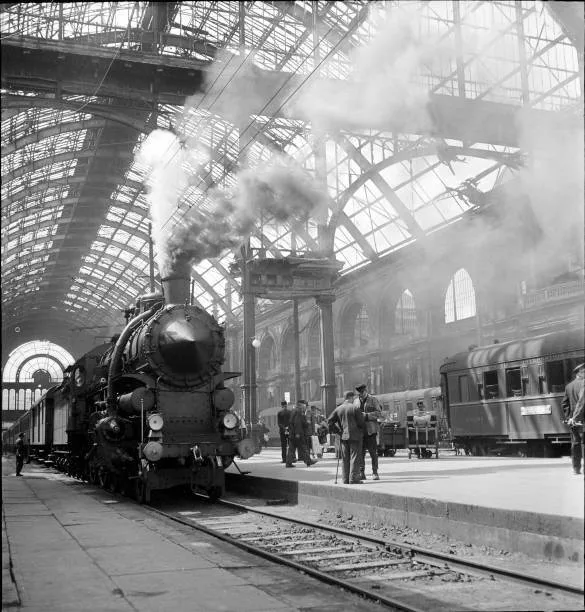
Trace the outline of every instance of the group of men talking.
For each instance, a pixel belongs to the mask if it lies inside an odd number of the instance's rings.
[[[285,463],[287,468],[293,468],[296,461],[296,455],[301,460],[309,467],[317,462],[310,457],[310,450],[307,443],[308,438],[310,441],[309,428],[309,422],[306,417],[305,413],[308,407],[308,403],[301,399],[296,402],[295,407],[291,410],[288,409],[288,402],[283,400],[281,403],[281,408],[277,415],[277,421],[280,437],[282,456],[282,463]]]
[[[340,458],[342,462],[342,475],[344,484],[359,484],[366,479],[365,470],[365,462],[366,450],[370,455],[374,480],[379,480],[378,470],[377,437],[379,430],[378,420],[381,416],[381,408],[378,400],[369,394],[365,384],[356,386],[357,396],[353,390],[345,394],[344,402],[333,411],[328,420],[329,431],[340,436]],[[310,459],[310,453],[306,443],[309,426],[305,413],[307,402],[299,399],[293,409],[289,410],[287,401],[281,401],[281,409],[277,415],[283,463],[289,468],[293,467],[297,451],[299,457],[308,467],[316,462]]]
[[[333,411],[328,420],[330,430],[339,434],[342,466],[342,478],[344,484],[359,484],[366,479],[365,470],[365,463],[366,451],[370,454],[372,466],[373,480],[379,480],[378,470],[377,437],[379,430],[378,420],[381,416],[381,409],[378,399],[369,394],[364,383],[355,388],[358,393],[357,398],[352,390],[345,394],[344,402]]]

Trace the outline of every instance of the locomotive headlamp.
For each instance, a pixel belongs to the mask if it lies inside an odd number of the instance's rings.
[[[158,461],[162,458],[163,452],[163,446],[158,442],[150,441],[143,447],[142,452],[143,456],[149,461],[154,462]]]
[[[236,414],[232,412],[226,412],[223,417],[223,425],[226,429],[231,430],[236,428],[238,424],[238,418]]]
[[[151,430],[155,431],[159,431],[163,428],[164,422],[163,417],[159,414],[151,414],[148,418],[148,424]]]

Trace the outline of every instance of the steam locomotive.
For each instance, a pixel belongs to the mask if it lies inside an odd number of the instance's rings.
[[[153,491],[185,485],[195,492],[203,492],[215,500],[224,493],[224,471],[236,457],[249,458],[257,448],[250,438],[242,438],[237,415],[232,410],[234,395],[224,382],[240,374],[223,372],[225,341],[223,329],[212,316],[199,307],[188,305],[189,279],[182,277],[170,277],[163,280],[163,294],[150,294],[140,297],[123,332],[109,343],[92,349],[65,370],[63,382],[52,388],[5,434],[5,448],[11,446],[20,430],[25,432],[32,453],[75,476],[109,489],[132,493],[140,502],[148,502]]]

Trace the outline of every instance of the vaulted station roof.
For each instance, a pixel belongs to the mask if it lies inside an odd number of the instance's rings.
[[[216,213],[217,191],[233,189],[243,168],[254,168],[275,157],[292,160],[327,183],[328,211],[307,218],[258,215],[251,233],[251,245],[276,254],[319,249],[319,226],[330,226],[335,256],[344,263],[342,275],[438,230],[481,204],[482,194],[521,170],[525,159],[516,114],[523,107],[541,118],[569,111],[580,117],[583,87],[577,49],[583,50],[583,6],[579,3],[546,3],[527,1],[426,1],[386,2],[213,2],[7,3],[1,5],[2,71],[2,303],[3,335],[7,348],[52,333],[56,342],[78,332],[93,335],[122,321],[122,310],[149,287],[149,198],[143,182],[153,171],[135,156],[149,134],[158,128],[173,132],[182,150],[200,157],[192,163],[188,181],[159,222],[172,235],[187,217],[199,217],[202,224]],[[240,310],[239,280],[228,273],[237,247],[192,262],[193,298],[222,319]]]

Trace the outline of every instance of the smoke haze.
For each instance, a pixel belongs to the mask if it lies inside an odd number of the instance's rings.
[[[520,132],[520,147],[528,154],[528,163],[520,173],[522,188],[530,200],[531,206],[542,232],[542,237],[534,252],[538,269],[555,274],[555,267],[565,268],[571,256],[581,259],[583,251],[584,203],[584,130],[582,113],[570,114],[559,112],[552,113],[548,121],[537,118],[526,109],[518,113],[517,121]]]
[[[318,127],[325,130],[354,126],[384,126],[395,131],[430,129],[431,121],[427,107],[429,99],[428,88],[414,81],[420,74],[432,71],[434,64],[447,60],[453,54],[449,44],[425,35],[424,39],[419,33],[421,17],[414,2],[413,7],[386,13],[383,25],[368,44],[355,50],[352,59],[352,72],[348,80],[340,86],[338,82],[324,80],[314,81],[303,88],[286,111],[292,116],[299,113]]]

